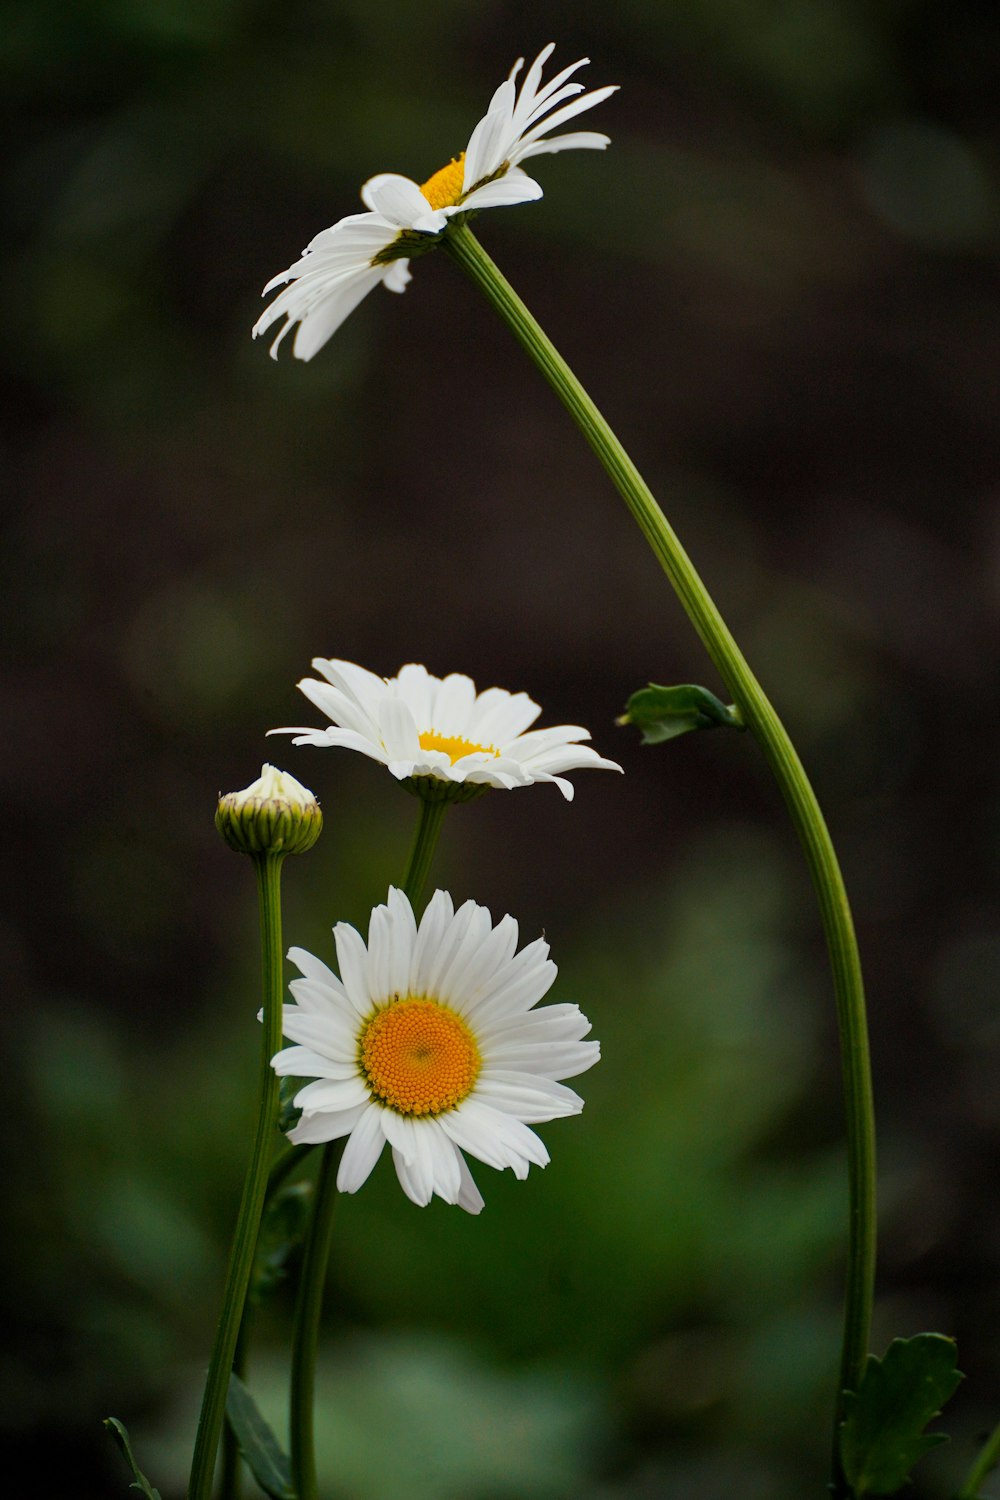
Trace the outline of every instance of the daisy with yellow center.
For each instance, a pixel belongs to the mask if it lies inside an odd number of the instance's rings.
[[[537,1007],[557,975],[541,938],[517,952],[518,924],[507,915],[494,926],[489,910],[469,900],[455,912],[450,895],[436,891],[418,926],[406,895],[391,888],[387,902],[372,912],[367,945],[355,929],[341,922],[334,930],[340,977],[312,954],[294,947],[288,954],[304,976],[289,985],[295,1002],[284,1007],[284,1034],[292,1042],[271,1060],[278,1075],[310,1079],[294,1098],[302,1116],[287,1136],[292,1143],[313,1144],[347,1137],[336,1183],[341,1192],[355,1192],[366,1181],[388,1141],[402,1190],[418,1205],[426,1205],[434,1194],[475,1214],[484,1206],[463,1153],[524,1179],[531,1164],[546,1166],[549,1152],[529,1125],[579,1113],[584,1101],[561,1081],[580,1074],[599,1060],[599,1044],[585,1040],[591,1025],[575,1004]]]
[[[355,664],[341,660],[317,658],[311,663],[324,679],[305,678],[297,686],[333,723],[327,728],[290,727],[270,731],[295,735],[294,743],[353,748],[381,763],[400,781],[424,777],[451,784],[453,792],[487,786],[510,789],[538,782],[553,782],[569,801],[575,789],[562,773],[581,768],[599,768],[620,771],[621,767],[579,742],[591,738],[582,726],[564,725],[527,732],[542,710],[528,695],[494,687],[478,693],[471,678],[455,672],[441,680],[416,663],[403,666],[396,677],[385,679]]]
[[[265,285],[264,294],[285,286],[253,327],[254,338],[285,319],[270,351],[274,358],[285,333],[298,324],[292,350],[296,357],[309,360],[379,281],[389,290],[402,293],[410,279],[409,259],[434,247],[453,215],[541,199],[543,189],[518,165],[528,157],[571,149],[605,149],[610,138],[594,131],[550,132],[613,94],[615,85],[584,93],[582,84],[568,81],[590,59],[582,58],[542,85],[542,69],[555,47],[550,42],[531,64],[518,90],[515,81],[524,61],[520,58],[492,98],[487,113],[477,124],[464,151],[421,184],[399,174],[382,173],[366,181],[360,194],[368,212],[348,216],[316,236],[296,262]]]

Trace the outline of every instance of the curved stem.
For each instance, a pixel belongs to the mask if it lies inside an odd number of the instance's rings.
[[[1000,1424],[998,1424],[988,1438],[957,1495],[956,1500],[978,1500],[983,1481],[990,1472],[1000,1461]]]
[[[420,815],[403,884],[404,892],[415,909],[432,862],[445,812],[450,804],[447,800],[429,800],[420,797]]]
[[[875,1131],[867,1026],[860,961],[850,908],[837,858],[818,802],[789,736],[746,661],[692,563],[645,482],[593,401],[465,224],[457,224],[445,236],[444,247],[482,291],[551,384],[602,463],[660,563],[732,697],[759,743],[780,787],[801,840],[818,897],[835,986],[841,1048],[849,1159],[850,1223],[840,1390],[857,1388],[869,1343],[875,1260]],[[839,1425],[842,1401],[838,1393],[836,1421]]]
[[[312,1216],[304,1253],[293,1328],[290,1409],[290,1441],[293,1490],[297,1500],[317,1500],[317,1484],[314,1439],[314,1403],[315,1369],[323,1296],[332,1237],[337,1168],[342,1142],[326,1143],[323,1149]]]
[[[284,855],[272,853],[254,857],[260,913],[263,983],[263,1022],[261,1033],[259,1102],[255,1134],[244,1186],[230,1258],[221,1314],[209,1367],[196,1438],[188,1491],[189,1500],[210,1500],[227,1392],[251,1271],[268,1179],[269,1164],[278,1109],[278,1080],[269,1063],[281,1046],[283,993],[280,873]]]

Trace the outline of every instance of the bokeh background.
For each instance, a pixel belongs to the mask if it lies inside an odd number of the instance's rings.
[[[410,658],[534,694],[550,722],[585,722],[627,776],[579,776],[572,807],[550,788],[484,798],[447,822],[435,880],[547,933],[561,971],[556,997],[582,1003],[605,1047],[580,1120],[543,1127],[554,1164],[522,1185],[482,1169],[483,1217],[405,1202],[388,1166],[339,1210],[320,1392],[325,1493],[348,1500],[791,1498],[823,1492],[842,1277],[845,1164],[830,986],[804,868],[760,755],[746,737],[701,734],[650,750],[612,722],[631,690],[649,680],[719,683],[625,511],[547,388],[445,255],[421,260],[405,298],[375,292],[310,366],[250,343],[260,287],[320,228],[358,207],[358,183],[378,169],[424,177],[458,151],[514,57],[556,39],[558,63],[590,54],[589,80],[623,87],[588,123],[613,135],[611,150],[538,160],[543,202],[479,219],[480,236],[607,412],[680,530],[803,751],[841,850],[867,963],[881,1128],[883,1239],[876,1344],[929,1327],[957,1335],[967,1380],[951,1407],[952,1444],[924,1462],[918,1494],[947,1495],[1000,1410],[1000,920],[990,903],[1000,830],[993,705],[1000,593],[997,12],[962,0],[621,0],[616,4],[201,0],[7,0],[1,66],[7,106],[3,472],[11,497],[3,536],[5,897],[0,937],[7,994],[4,1424],[6,1450],[47,1494],[125,1495],[128,1477],[99,1420],[120,1415],[166,1500],[180,1495],[252,1116],[258,983],[252,878],[211,827],[216,792],[249,783],[267,755],[317,789],[327,817],[321,845],[285,871],[287,937],[328,955],[333,920],[360,921],[403,869],[416,808],[371,762],[263,739],[267,727],[316,719],[293,688],[315,654],[346,656],[388,675]],[[287,1297],[261,1328],[250,1383],[280,1428]]]

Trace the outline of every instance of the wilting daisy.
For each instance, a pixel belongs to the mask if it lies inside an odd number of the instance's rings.
[[[475,1214],[484,1206],[462,1152],[523,1179],[532,1164],[546,1166],[549,1152],[529,1125],[581,1112],[583,1100],[559,1080],[577,1076],[599,1060],[599,1043],[583,1040],[592,1027],[575,1004],[536,1007],[553,983],[557,971],[541,938],[516,953],[519,926],[509,915],[493,925],[489,910],[469,900],[456,912],[449,894],[437,890],[418,925],[405,894],[390,888],[388,902],[372,911],[367,946],[358,931],[344,922],[334,928],[340,978],[309,952],[294,947],[288,954],[304,975],[289,985],[296,1003],[284,1007],[283,1031],[292,1044],[271,1061],[277,1074],[311,1079],[294,1098],[303,1115],[287,1136],[294,1143],[312,1144],[347,1137],[336,1185],[353,1194],[367,1180],[388,1141],[403,1191],[418,1205],[426,1205],[434,1194]]]
[[[389,290],[401,293],[410,279],[409,258],[432,249],[453,215],[540,199],[543,189],[519,165],[530,157],[573,149],[604,149],[610,138],[594,131],[570,131],[552,137],[549,133],[606,99],[618,86],[608,86],[584,93],[582,84],[568,81],[589,59],[578,60],[541,86],[542,69],[555,47],[550,42],[531,64],[518,91],[514,82],[524,62],[520,58],[494,94],[485,116],[477,124],[464,151],[421,184],[397,173],[379,173],[363,185],[361,196],[368,212],[347,216],[312,239],[299,260],[266,284],[264,294],[292,282],[269,306],[253,328],[254,337],[264,333],[280,318],[286,319],[270,350],[273,358],[288,329],[298,324],[292,353],[308,361],[378,282]]]
[[[403,666],[396,677],[386,679],[347,661],[316,658],[311,664],[326,680],[306,678],[297,685],[310,701],[333,721],[333,728],[287,727],[270,732],[294,734],[294,744],[349,747],[379,761],[399,780],[428,777],[458,786],[511,788],[539,782],[554,782],[569,801],[575,788],[560,773],[581,768],[600,768],[621,771],[621,767],[578,741],[591,738],[582,726],[565,725],[526,732],[542,710],[528,695],[494,687],[479,693],[470,677],[454,673],[441,680],[416,663]]]

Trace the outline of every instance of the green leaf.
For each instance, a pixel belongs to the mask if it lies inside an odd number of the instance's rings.
[[[844,1473],[856,1496],[893,1494],[903,1486],[916,1462],[930,1449],[948,1440],[944,1433],[925,1434],[923,1430],[953,1394],[963,1377],[956,1367],[955,1341],[939,1334],[925,1333],[906,1339],[895,1339],[882,1360],[870,1355],[857,1391],[844,1393],[846,1416],[841,1428],[840,1449]]]
[[[274,1500],[295,1500],[291,1477],[290,1461],[279,1445],[271,1428],[259,1411],[247,1388],[238,1375],[232,1373],[226,1403],[226,1415],[243,1457],[261,1489]]]
[[[250,1301],[257,1305],[265,1301],[285,1279],[290,1259],[303,1240],[308,1224],[311,1203],[314,1195],[314,1184],[307,1180],[287,1184],[281,1188],[267,1206],[260,1228],[248,1293]]]
[[[277,1122],[278,1129],[285,1134],[299,1122],[302,1111],[294,1105],[294,1098],[306,1080],[284,1075],[279,1082],[279,1112]]]
[[[111,1417],[104,1420],[103,1424],[114,1436],[135,1478],[128,1487],[138,1491],[148,1500],[161,1500],[160,1492],[152,1486],[139,1468],[133,1455],[128,1434],[124,1424],[116,1418]]]
[[[736,706],[727,706],[707,689],[691,684],[668,686],[650,684],[630,695],[625,712],[617,721],[618,725],[634,724],[642,730],[642,744],[653,744],[665,741],[694,730],[726,727],[743,730],[746,726]]]

